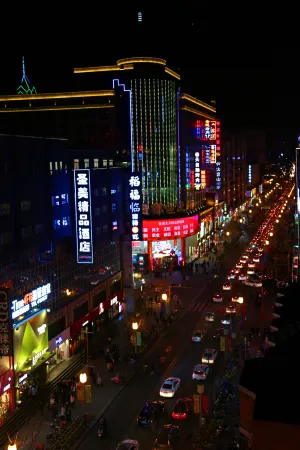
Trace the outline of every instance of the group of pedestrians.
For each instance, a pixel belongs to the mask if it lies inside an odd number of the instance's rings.
[[[60,422],[64,422],[71,421],[72,417],[72,413],[71,409],[73,408],[75,403],[76,387],[76,379],[66,380],[65,382],[59,383],[57,390],[50,395],[48,407],[52,410],[52,418],[55,419],[59,418]],[[41,409],[42,416],[43,414]]]

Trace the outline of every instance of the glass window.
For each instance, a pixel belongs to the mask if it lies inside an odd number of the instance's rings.
[[[99,159],[94,159],[94,168],[99,168]]]
[[[55,171],[58,171],[58,163],[56,160],[55,165]]]
[[[89,168],[89,159],[84,159],[84,168]]]
[[[11,214],[10,213],[10,204],[8,203],[2,203],[4,204],[0,204],[0,216],[7,215]]]
[[[59,219],[55,219],[53,222],[53,228],[56,229],[60,229],[61,227],[61,220]]]
[[[21,200],[21,210],[22,212],[26,211],[30,211],[31,209],[31,201],[27,200],[23,200],[22,202]]]
[[[74,159],[73,162],[74,169],[79,169],[80,168],[79,165],[79,159]]]
[[[115,212],[117,208],[116,205],[116,203],[112,203],[111,207],[112,205],[112,212]]]
[[[52,206],[60,206],[60,196],[58,195],[54,196],[52,196]]]
[[[63,163],[61,160],[59,163],[59,167],[62,172],[63,169]]]
[[[105,213],[107,212],[107,207],[108,206],[104,205],[102,207],[102,212]]]
[[[70,218],[68,217],[62,217],[62,226],[64,227],[69,226],[70,222]]]
[[[53,173],[53,163],[51,162],[49,162],[49,165],[50,175],[54,174]]]
[[[68,202],[68,194],[61,194],[61,205],[69,203]]]
[[[117,185],[117,192],[121,192],[121,185]]]
[[[113,160],[109,160],[109,166],[113,166]]]
[[[107,160],[103,160],[102,163],[103,167],[107,167]]]
[[[96,216],[100,216],[101,211],[100,208],[95,208],[95,214]]]

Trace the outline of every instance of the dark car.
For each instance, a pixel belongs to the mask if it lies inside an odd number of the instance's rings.
[[[158,416],[164,412],[164,402],[162,401],[154,401],[150,402],[147,402],[137,418],[137,424],[140,426],[150,426],[155,427],[157,423]]]
[[[164,449],[176,450],[177,446],[178,446],[179,436],[179,427],[174,425],[168,424],[169,425],[164,425],[164,427],[160,430],[158,435],[155,441],[153,449],[155,450]]]
[[[188,418],[192,412],[193,410],[193,399],[191,398],[180,398],[182,399],[178,399],[174,407],[172,414],[172,418],[178,420],[184,420]]]

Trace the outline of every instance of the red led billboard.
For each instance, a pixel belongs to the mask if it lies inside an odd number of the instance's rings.
[[[144,220],[143,221],[143,239],[147,241],[151,241],[168,240],[173,239],[182,238],[193,235],[199,231],[199,227],[198,214],[193,216],[184,218],[172,219]]]

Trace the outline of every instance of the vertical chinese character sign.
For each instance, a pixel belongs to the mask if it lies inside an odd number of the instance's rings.
[[[200,154],[199,152],[195,152],[195,189],[198,190],[199,190],[201,185],[200,176]]]
[[[76,224],[76,235],[77,257],[77,263],[93,264],[93,251],[92,228],[91,203],[90,174],[90,169],[75,169],[74,172],[75,212]]]
[[[220,127],[220,123],[218,120],[216,123],[216,190],[220,190],[222,186],[221,179],[221,137],[220,132],[221,134]]]
[[[129,206],[131,226],[131,235],[132,241],[139,241],[143,240],[142,231],[142,191],[141,176],[139,172],[133,172],[129,177]]]
[[[0,286],[0,357],[5,356],[12,356],[12,336],[10,324],[10,319],[9,296],[9,289],[4,288]]]

